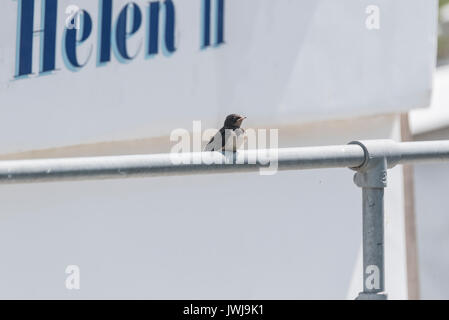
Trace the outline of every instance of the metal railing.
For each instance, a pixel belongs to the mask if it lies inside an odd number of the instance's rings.
[[[387,170],[399,164],[449,161],[449,141],[407,142],[398,143],[391,140],[352,141],[349,145],[277,149],[267,150],[247,150],[243,152],[221,154],[216,152],[206,154],[213,155],[213,163],[208,164],[202,161],[206,153],[164,154],[73,158],[0,161],[0,184],[99,179],[177,175],[247,172],[269,167],[275,162],[277,170],[293,170],[348,167],[356,171],[354,181],[357,186],[362,188],[363,210],[363,289],[357,299],[386,299],[385,287],[384,258],[384,189],[387,185]],[[267,161],[261,161],[259,155],[266,153],[276,155]]]

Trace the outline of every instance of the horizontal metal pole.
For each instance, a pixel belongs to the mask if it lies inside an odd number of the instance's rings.
[[[257,171],[262,168],[275,167],[280,170],[294,170],[320,168],[353,167],[361,165],[364,160],[364,151],[358,146],[352,145],[309,147],[260,150],[249,150],[242,152],[222,154],[218,152],[136,155],[94,157],[72,158],[0,161],[0,184],[13,183],[73,180],[107,179],[133,177],[149,177],[174,175],[207,174]],[[214,164],[205,164],[204,161],[210,161],[215,160]]]
[[[449,161],[449,140],[442,140],[438,141],[432,141],[412,142],[408,142],[396,143],[397,147],[397,151],[400,156],[399,164],[416,164],[421,163],[436,162]]]
[[[223,154],[218,152],[138,155],[72,158],[0,161],[0,184],[54,181],[104,179],[136,177],[149,177],[174,175],[207,174],[257,171],[264,168],[273,168],[279,170],[293,170],[346,167],[360,167],[365,161],[365,150],[360,146],[355,144],[347,145],[259,150],[249,150]],[[432,161],[449,161],[449,141],[433,141],[429,142],[420,142],[390,143],[387,156],[395,159],[394,164],[427,162]]]

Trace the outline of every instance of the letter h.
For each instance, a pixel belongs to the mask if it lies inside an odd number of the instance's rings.
[[[39,72],[43,73],[55,70],[56,40],[57,6],[57,0],[42,0],[41,30],[34,30],[34,14],[35,0],[18,0],[18,12],[16,62],[16,77],[26,76],[32,74],[33,48],[33,35],[40,34],[41,38],[41,42],[40,68]]]

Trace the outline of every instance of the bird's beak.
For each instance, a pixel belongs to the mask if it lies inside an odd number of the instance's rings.
[[[242,121],[248,117],[245,116],[243,116],[239,118],[239,121]]]

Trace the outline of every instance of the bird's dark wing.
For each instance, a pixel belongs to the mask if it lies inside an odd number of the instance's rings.
[[[205,145],[204,151],[214,151],[214,142],[215,137],[212,137],[211,139],[206,146]]]
[[[223,127],[214,135],[208,143],[205,148],[204,151],[221,151],[223,148],[225,144],[225,128]]]

